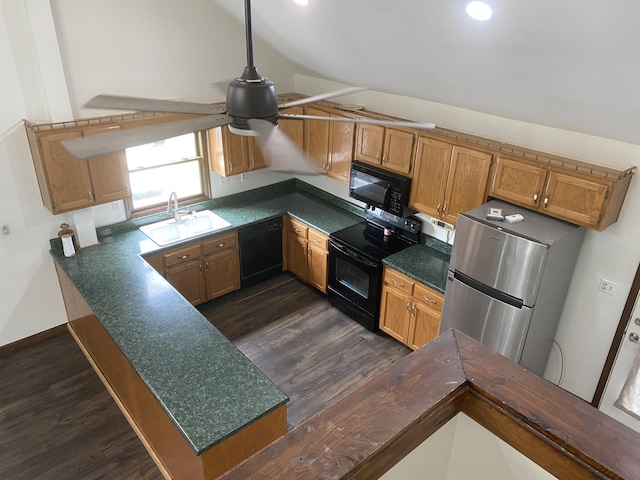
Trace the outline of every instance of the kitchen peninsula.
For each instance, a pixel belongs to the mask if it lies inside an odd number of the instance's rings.
[[[215,478],[286,432],[285,406],[288,398],[149,265],[142,256],[163,250],[138,230],[142,219],[99,229],[100,244],[82,249],[72,258],[65,258],[55,239],[51,253],[55,261],[69,320],[69,328],[110,392],[164,474],[169,478]],[[230,230],[288,213],[327,234],[361,221],[357,208],[335,203],[335,197],[330,198],[298,181],[291,181],[200,204],[194,208],[213,210],[231,224]]]

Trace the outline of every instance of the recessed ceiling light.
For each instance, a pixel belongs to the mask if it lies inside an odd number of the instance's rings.
[[[483,2],[479,1],[471,1],[466,7],[466,11],[469,16],[476,20],[481,21],[486,21],[490,19],[492,15],[492,10],[490,6]]]
[[[309,2],[308,0],[294,0],[295,2],[296,3],[302,6],[307,6]]]

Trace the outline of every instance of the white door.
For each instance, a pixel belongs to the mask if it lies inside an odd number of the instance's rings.
[[[640,420],[628,414],[614,405],[627,378],[637,353],[640,348],[640,343],[632,341],[630,338],[636,338],[640,337],[640,295],[636,300],[634,310],[624,336],[602,398],[599,408],[600,410],[636,431],[640,432]]]

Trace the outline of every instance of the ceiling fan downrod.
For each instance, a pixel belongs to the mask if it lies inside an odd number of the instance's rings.
[[[245,22],[247,63],[241,76],[231,81],[228,86],[226,99],[227,113],[233,120],[229,125],[229,129],[236,134],[253,135],[258,134],[249,127],[247,120],[252,119],[263,119],[277,125],[278,111],[278,97],[273,82],[261,76],[254,64],[253,59],[252,25],[251,20],[251,0],[245,0]]]

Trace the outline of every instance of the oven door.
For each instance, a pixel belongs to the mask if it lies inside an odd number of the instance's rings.
[[[330,240],[329,245],[329,259],[328,280],[329,288],[338,295],[352,304],[363,310],[376,319],[379,307],[379,296],[382,268],[381,262],[365,257],[348,247]]]

